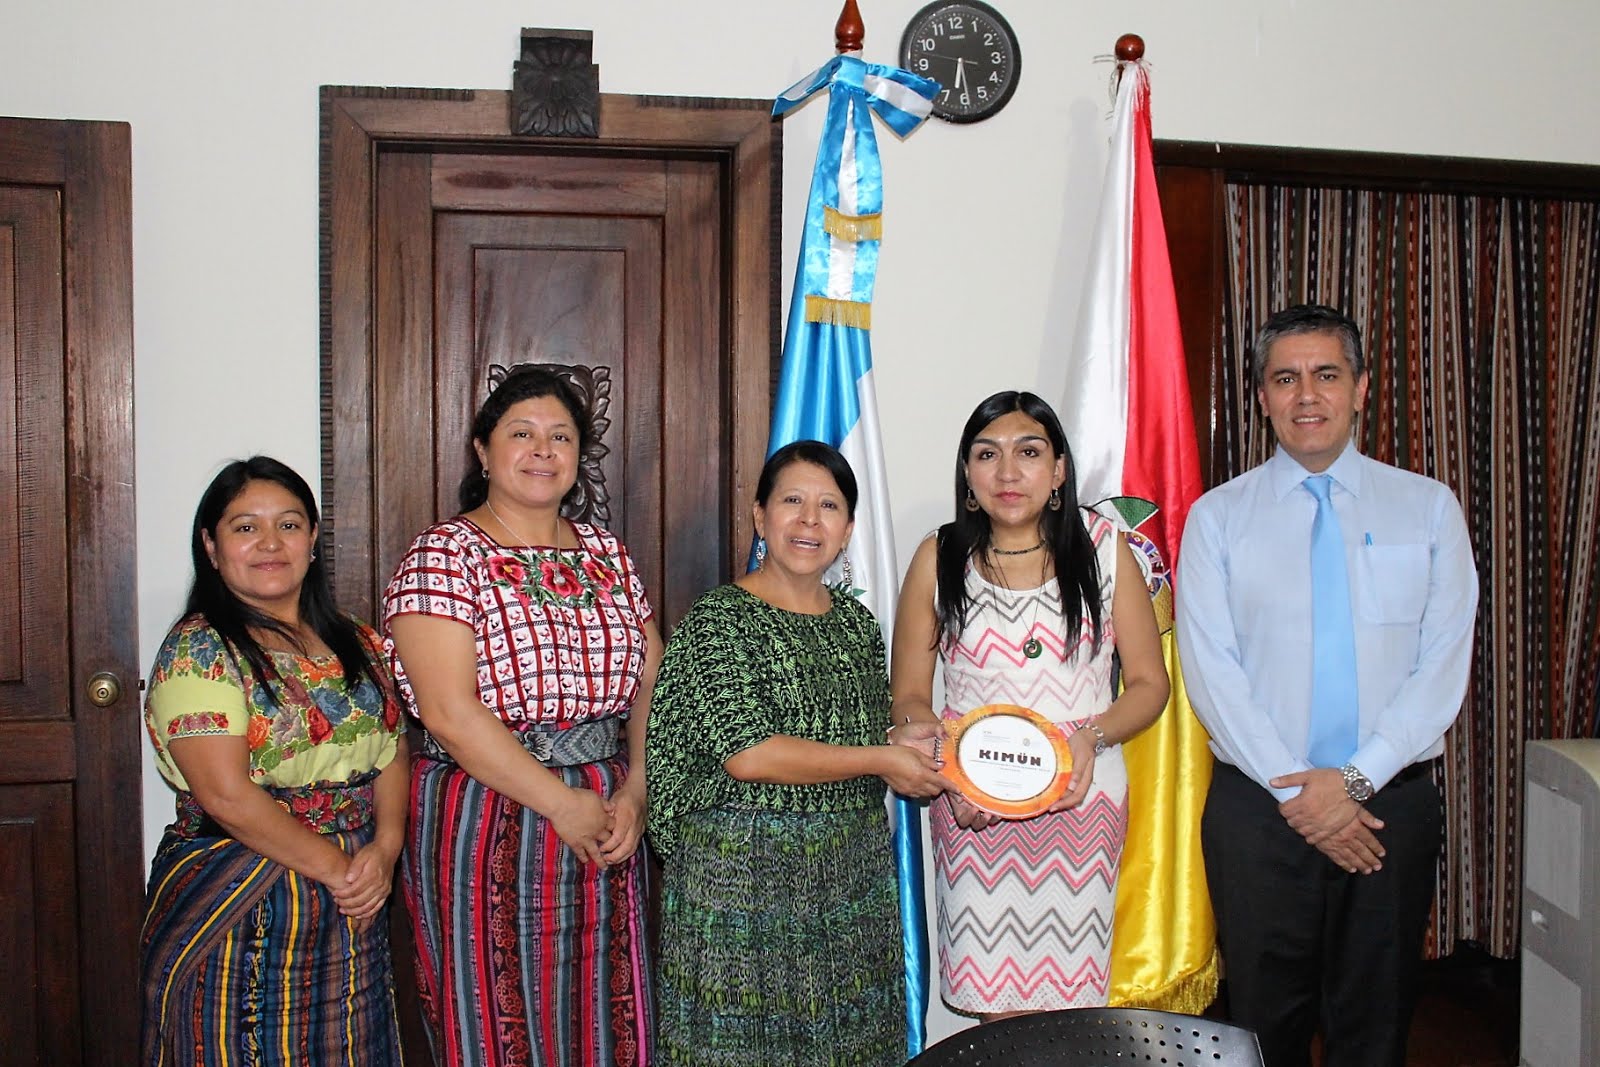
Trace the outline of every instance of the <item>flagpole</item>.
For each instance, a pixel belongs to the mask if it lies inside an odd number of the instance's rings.
[[[929,953],[921,813],[919,806],[903,797],[890,793],[894,821],[892,845],[895,858],[904,973],[906,1046],[908,1059],[919,1055],[925,1046],[929,988]],[[865,28],[857,0],[845,0],[835,27],[836,54],[860,56],[864,46]]]
[[[892,845],[895,856],[904,973],[906,1045],[908,1058],[913,1058],[922,1052],[926,1042],[926,1020],[929,990],[929,953],[923,855],[923,838],[920,808],[912,800],[890,793],[894,822]],[[864,49],[865,27],[857,0],[845,0],[835,27],[836,54],[859,56]]]

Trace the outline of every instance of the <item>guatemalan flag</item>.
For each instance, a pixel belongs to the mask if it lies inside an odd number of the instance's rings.
[[[1122,525],[1150,586],[1173,690],[1159,722],[1124,746],[1129,782],[1129,828],[1121,864],[1114,924],[1110,998],[1113,1004],[1199,1013],[1215,998],[1218,978],[1215,932],[1200,849],[1199,822],[1212,770],[1207,738],[1186,698],[1172,632],[1172,577],[1187,511],[1203,488],[1174,289],[1152,158],[1148,75],[1141,61],[1121,61],[1110,156],[1061,414],[1077,467],[1078,497]]]
[[[886,648],[891,639],[898,578],[873,378],[869,338],[871,305],[881,237],[882,173],[872,114],[903,139],[927,118],[938,84],[897,68],[866,63],[851,55],[841,55],[784,92],[774,103],[773,116],[780,117],[825,88],[829,93],[828,108],[814,169],[783,350],[782,371],[767,454],[795,440],[816,439],[837,447],[851,464],[860,488],[850,549],[854,585],[883,628]],[[920,815],[917,805],[896,797],[894,834],[907,979],[907,1056],[919,1054],[925,1040],[928,958]]]

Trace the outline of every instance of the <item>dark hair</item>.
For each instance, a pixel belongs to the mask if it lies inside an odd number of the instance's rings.
[[[488,497],[488,484],[473,447],[473,442],[486,447],[493,432],[509,409],[522,401],[544,397],[554,397],[566,408],[578,430],[580,456],[589,442],[592,430],[586,408],[572,387],[552,370],[537,366],[524,366],[512,370],[487,397],[475,415],[468,445],[469,467],[458,488],[458,501],[461,512],[470,511],[484,504]]]
[[[838,450],[823,442],[815,440],[800,440],[781,447],[768,458],[759,476],[755,494],[756,502],[765,508],[779,476],[788,466],[801,462],[813,464],[826,470],[832,477],[846,501],[848,518],[853,521],[858,500],[858,485],[852,469],[848,462]]]
[[[1258,331],[1252,354],[1252,372],[1254,383],[1259,389],[1264,383],[1265,366],[1271,346],[1285,336],[1309,333],[1329,333],[1338,337],[1354,377],[1359,379],[1366,370],[1359,328],[1353,319],[1333,307],[1315,304],[1300,304],[1283,309],[1270,316]]]
[[[318,510],[313,494],[304,479],[290,467],[273,458],[259,455],[229,463],[217,474],[203,494],[194,517],[191,545],[194,576],[184,616],[201,616],[221,636],[236,667],[241,654],[257,677],[271,681],[279,676],[252,631],[276,633],[292,644],[299,644],[298,638],[285,624],[243,601],[228,587],[206,550],[206,535],[216,544],[218,527],[230,504],[254,481],[277,484],[299,500],[309,522],[320,531]],[[300,589],[299,608],[301,623],[317,634],[339,660],[347,690],[355,691],[364,675],[382,690],[383,684],[353,621],[335,608],[321,552],[314,552]],[[276,706],[277,700],[271,686],[266,686],[268,697]]]
[[[1094,546],[1078,503],[1074,465],[1059,419],[1047,403],[1031,392],[1003,391],[986,398],[973,410],[962,431],[955,469],[955,521],[941,526],[937,536],[936,567],[937,586],[936,613],[938,624],[935,644],[955,640],[965,626],[972,601],[967,591],[966,570],[969,561],[989,548],[991,535],[990,518],[982,509],[970,510],[965,507],[970,488],[966,472],[968,455],[975,438],[996,419],[1017,411],[1041,424],[1056,457],[1066,459],[1065,479],[1060,487],[1061,509],[1046,508],[1041,515],[1041,536],[1052,556],[1061,597],[1061,618],[1076,628],[1088,613],[1097,646],[1101,635],[1100,573]]]

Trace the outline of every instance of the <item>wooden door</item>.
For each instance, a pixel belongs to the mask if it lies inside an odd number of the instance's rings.
[[[129,129],[123,124],[0,119],[0,973],[5,979],[5,1007],[0,1012],[0,1064],[119,1064],[137,1047],[137,942],[143,899],[131,402],[132,366]],[[109,675],[102,707],[88,699],[92,675]]]
[[[455,511],[455,486],[468,461],[467,427],[496,370],[529,361],[573,366],[605,390],[604,454],[593,466],[610,508],[602,521],[617,531],[636,558],[667,631],[697,594],[737,572],[751,537],[749,502],[765,451],[778,346],[779,280],[775,262],[781,143],[766,102],[602,96],[598,139],[512,138],[507,92],[327,88],[323,89],[324,367],[324,525],[339,602],[370,617],[397,557],[418,529]]]
[[[475,464],[468,441],[473,414],[500,375],[522,364],[551,364],[570,377],[593,411],[596,433],[580,473],[586,517],[617,532],[629,547],[668,629],[699,593],[722,580],[732,530],[723,474],[727,458],[719,367],[724,361],[720,254],[724,237],[716,162],[652,157],[578,158],[535,151],[493,156],[455,151],[381,153],[377,167],[375,350],[377,372],[373,430],[378,456],[375,516],[379,577],[385,576],[418,530],[457,511],[457,485]]]

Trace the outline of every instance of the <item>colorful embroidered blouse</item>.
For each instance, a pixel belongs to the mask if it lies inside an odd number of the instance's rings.
[[[145,706],[145,720],[161,775],[185,793],[189,786],[166,748],[173,738],[227,734],[247,738],[250,779],[263,786],[292,787],[327,781],[342,782],[359,773],[387,766],[395,756],[401,726],[396,695],[364,678],[353,694],[346,691],[342,670],[336,656],[308,657],[286,652],[267,652],[281,679],[271,682],[278,704],[268,698],[266,687],[243,657],[230,658],[220,635],[197,615],[176,623],[157,653]],[[380,637],[369,627],[358,624],[359,635],[376,665],[384,663]]]
[[[642,583],[625,548],[611,532],[586,524],[572,524],[579,548],[502,547],[471,521],[460,517],[435,524],[417,537],[399,565],[384,595],[385,624],[406,613],[446,618],[471,627],[476,635],[478,692],[483,704],[508,724],[528,722],[562,725],[627,714],[638,693],[647,648],[643,625],[654,616]],[[413,710],[416,699],[390,641],[391,661],[402,696]]]

